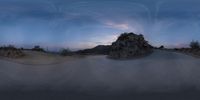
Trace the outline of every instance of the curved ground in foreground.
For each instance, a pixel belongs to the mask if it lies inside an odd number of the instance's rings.
[[[137,59],[131,60],[115,60],[107,59],[106,56],[89,56],[81,58],[73,57],[70,58],[62,63],[58,63],[47,65],[26,65],[3,60],[0,60],[0,99],[9,100],[48,100],[72,100],[77,99],[93,100],[97,99],[99,100],[106,99],[108,100],[115,99],[128,100],[137,99],[147,100],[145,99],[168,100],[178,100],[176,99],[186,100],[200,98],[198,95],[200,92],[198,92],[200,88],[200,59],[189,56],[179,53],[164,51],[155,50],[152,54],[144,58]]]

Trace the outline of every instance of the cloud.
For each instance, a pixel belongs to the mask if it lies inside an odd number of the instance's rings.
[[[101,36],[91,38],[91,41],[96,43],[96,45],[109,45],[117,39],[118,35],[116,34],[111,34],[107,35]]]
[[[105,23],[107,27],[114,28],[121,30],[129,30],[130,28],[129,24],[125,23],[116,23],[109,21],[108,21]]]

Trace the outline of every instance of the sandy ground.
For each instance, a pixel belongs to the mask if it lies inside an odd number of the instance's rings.
[[[125,100],[194,100],[199,100],[200,98],[199,94],[200,84],[200,59],[195,58],[191,56],[186,55],[179,53],[164,51],[155,50],[155,52],[148,56],[144,58],[137,59],[131,60],[115,60],[107,59],[106,56],[89,56],[81,58],[75,57],[61,57],[53,55],[40,54],[34,53],[26,58],[16,60],[12,61],[4,60],[0,60],[0,99],[3,100],[81,100]]]
[[[27,65],[47,65],[58,64],[63,63],[72,59],[72,58],[76,58],[74,57],[64,57],[59,55],[47,53],[34,51],[22,51],[26,54],[25,55],[24,57],[14,59],[10,58],[2,58],[0,59],[5,60],[15,63]]]

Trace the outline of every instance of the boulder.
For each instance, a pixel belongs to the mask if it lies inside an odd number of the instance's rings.
[[[111,52],[110,50],[109,56],[110,58],[119,59],[124,59],[137,57],[146,55],[150,53],[151,53],[152,49],[152,46],[148,44],[148,43],[141,34],[139,35],[132,33],[124,33],[120,35],[116,41],[112,43],[111,48]]]

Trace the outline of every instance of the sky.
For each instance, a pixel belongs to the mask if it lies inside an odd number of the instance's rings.
[[[179,47],[186,46],[193,40],[200,40],[200,0],[0,0],[0,45],[6,45],[10,44],[15,45],[21,47],[31,47],[35,45],[40,45],[45,48],[56,49],[63,48],[80,49],[89,48],[93,47],[97,45],[108,45],[112,43],[121,33],[126,32],[133,32],[137,34],[143,34],[148,42],[155,46],[163,45],[167,47]]]

